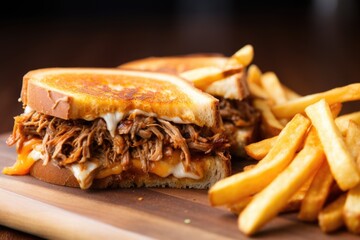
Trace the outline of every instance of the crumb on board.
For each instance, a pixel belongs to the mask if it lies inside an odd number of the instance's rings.
[[[184,223],[186,224],[190,224],[191,223],[191,219],[186,218],[185,220],[184,218]]]

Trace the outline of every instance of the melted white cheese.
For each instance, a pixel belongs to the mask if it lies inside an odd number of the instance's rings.
[[[26,106],[24,110],[24,113],[27,114],[33,111],[34,111],[30,106]]]
[[[122,119],[126,116],[134,114],[135,115],[142,115],[150,117],[157,117],[157,114],[153,113],[146,112],[138,109],[135,109],[130,111],[125,115],[126,114],[120,112],[108,113],[102,115],[101,117],[105,120],[107,127],[107,128],[110,133],[112,137],[114,137],[116,129],[117,126]],[[164,116],[165,117],[161,117],[162,119],[178,123],[184,124],[189,123],[184,121],[179,117],[174,117],[172,118]]]
[[[123,118],[124,114],[119,112],[114,112],[116,113],[109,113],[102,115],[102,117],[105,121],[107,125],[107,128],[113,138],[115,135],[115,131],[118,124]]]
[[[28,155],[28,157],[32,158],[34,161],[39,161],[37,160],[43,159],[43,154],[40,152],[42,151],[40,151],[35,148],[35,149],[32,150]]]
[[[185,178],[200,179],[200,176],[198,176],[195,174],[191,172],[186,172],[184,167],[182,163],[180,161],[178,164],[174,166],[171,172],[171,174],[177,178]]]
[[[82,164],[73,164],[68,168],[70,169],[77,180],[79,184],[82,189],[86,189],[90,187],[93,181],[94,175],[95,174],[90,174],[99,167],[99,165],[93,162],[89,161]]]

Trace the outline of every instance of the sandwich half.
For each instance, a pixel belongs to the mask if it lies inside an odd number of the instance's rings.
[[[206,188],[230,174],[230,168],[228,148],[229,144],[224,132],[218,107],[219,101],[210,95],[202,92],[176,76],[167,74],[115,69],[77,68],[51,68],[31,71],[24,76],[21,97],[24,108],[24,113],[16,117],[13,132],[7,141],[8,146],[16,144],[18,156],[17,162],[13,166],[4,169],[3,174],[20,175],[29,173],[40,180],[56,184],[82,188],[133,187],[144,187],[166,186],[178,188]]]
[[[256,140],[260,114],[251,104],[249,91],[246,81],[246,72],[241,64],[233,64],[230,58],[215,54],[192,54],[192,55],[165,57],[151,57],[130,62],[120,65],[119,68],[124,69],[140,70],[156,72],[163,72],[177,75],[191,82],[198,88],[214,96],[219,100],[220,112],[226,133],[231,145],[231,153],[238,156],[246,156],[244,146]],[[205,71],[210,72],[210,76],[200,79],[195,76],[196,83],[192,76],[201,74]]]

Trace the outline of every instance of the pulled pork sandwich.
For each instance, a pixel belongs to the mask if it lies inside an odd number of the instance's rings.
[[[230,174],[230,165],[228,149],[230,145],[225,133],[219,110],[219,101],[210,95],[202,92],[180,78],[170,74],[114,69],[78,68],[54,68],[31,71],[24,76],[21,98],[25,109],[24,113],[16,117],[13,133],[7,140],[8,145],[16,144],[18,157],[14,165],[3,170],[4,174],[23,175],[28,173],[41,180],[52,183],[85,189],[94,188],[146,186],[146,187],[165,186],[180,188],[207,188]]]

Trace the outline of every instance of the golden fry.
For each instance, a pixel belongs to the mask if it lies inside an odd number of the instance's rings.
[[[332,89],[328,91],[323,92],[302,97],[274,106],[272,110],[275,116],[279,118],[290,118],[298,113],[303,113],[306,107],[317,102],[322,99],[324,99],[330,104],[341,102],[360,100],[360,83],[355,83],[346,86]]]
[[[191,82],[198,88],[203,90],[209,85],[214,82],[225,78],[225,76],[223,70],[219,68],[215,67],[201,67],[203,68],[198,68],[181,73],[180,76],[187,80]]]
[[[358,124],[360,124],[360,111],[356,112],[354,112],[349,114],[343,115],[336,118],[335,122],[342,134],[342,135],[346,135],[345,134],[348,128],[349,121],[351,120]]]
[[[299,214],[298,213],[298,218],[304,221],[316,221],[320,212],[321,211],[328,196],[331,188],[331,186],[334,181],[334,179],[332,175],[329,167],[326,161],[324,161],[319,169],[316,174],[302,202]]]
[[[302,96],[286,86],[282,84],[283,92],[284,90],[286,98],[289,102],[289,100],[293,100],[301,97]]]
[[[310,124],[309,120],[300,114],[298,114],[289,122],[280,134],[276,143],[263,160],[258,165],[258,166],[248,171],[239,173],[219,181],[209,190],[209,198],[211,205],[216,206],[235,203],[246,197],[250,196],[257,193],[269,184],[291,161],[298,147],[302,142],[308,128]]]
[[[250,235],[254,233],[267,222],[276,216],[286,205],[291,198],[312,175],[319,167],[325,158],[324,152],[318,139],[316,131],[313,128],[310,132],[306,140],[304,147],[295,157],[289,166],[282,172],[265,188],[254,197],[254,198],[241,213],[239,217],[238,225],[241,231],[248,235]]]
[[[258,85],[252,82],[249,82],[248,85],[250,93],[253,97],[264,99],[268,99],[269,97],[266,91],[263,89]]]
[[[360,185],[357,185],[357,186],[350,190],[347,195],[346,200],[344,207],[343,214],[346,226],[349,231],[354,233],[356,234],[360,234]]]
[[[252,143],[248,145],[247,144],[244,148],[247,154],[255,160],[262,160],[267,154],[274,145],[278,138],[278,136],[274,136],[274,137],[264,139],[258,142]],[[297,151],[300,151],[303,147],[302,143],[298,148]]]
[[[235,59],[241,64],[244,66],[248,66],[252,61],[254,56],[254,50],[252,46],[248,44],[243,47],[234,54],[233,54],[231,58]]]
[[[344,225],[343,216],[343,209],[345,202],[346,198],[346,194],[342,194],[338,199],[331,203],[322,210],[319,215],[318,218],[319,225],[322,231],[327,233],[330,232],[334,231],[338,229]]]
[[[250,202],[253,198],[254,197],[250,196],[248,197],[247,197],[234,204],[230,205],[229,206],[229,210],[233,213],[238,214],[242,212],[240,211],[244,211],[243,210]]]
[[[329,106],[324,99],[306,108],[306,112],[316,130],[317,130],[321,143],[322,144],[332,173],[340,188],[344,191],[356,186],[360,183],[360,172],[356,165],[355,160],[349,151],[345,143],[339,130],[335,124]]]
[[[283,213],[287,213],[297,211],[300,209],[301,203],[304,198],[306,191],[302,189],[299,189],[290,199],[286,205],[280,212]],[[254,197],[247,197],[236,203],[228,206],[230,211],[233,213],[238,214],[240,214],[243,210],[250,202],[253,198]]]
[[[262,117],[262,122],[264,126],[263,129],[265,131],[264,134],[267,138],[268,135],[270,137],[275,136],[279,134],[283,128],[283,125],[276,119],[271,110],[270,107],[266,101],[258,99],[254,99],[254,107],[261,111]]]
[[[335,103],[330,105],[329,105],[331,113],[332,113],[333,118],[336,118],[339,114],[340,113],[342,108],[342,104],[340,103]]]
[[[256,160],[262,160],[274,145],[277,139],[277,136],[274,137],[265,139],[258,142],[247,145],[244,148],[247,154],[251,157]]]
[[[262,73],[260,69],[254,64],[253,64],[249,66],[247,74],[247,79],[248,83],[251,83],[256,84],[260,86],[261,82],[261,77]]]
[[[292,196],[285,207],[279,212],[284,213],[299,211],[303,200],[305,197],[305,195],[308,190],[313,179],[315,174],[312,175],[312,176],[308,178],[306,182],[302,185],[300,189],[298,189],[296,193]]]
[[[345,141],[352,155],[356,160],[360,154],[360,124],[358,124],[352,120],[349,120],[349,123],[346,136]],[[360,167],[358,164],[358,168],[360,169]]]
[[[252,169],[258,165],[255,164],[251,164],[246,166],[243,168],[243,171],[248,171]]]
[[[287,99],[284,91],[280,82],[275,73],[271,72],[268,72],[263,74],[261,78],[261,82],[262,86],[270,97],[274,102],[276,104],[281,104],[287,102]]]

